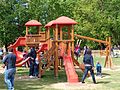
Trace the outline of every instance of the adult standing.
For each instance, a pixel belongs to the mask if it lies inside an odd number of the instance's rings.
[[[9,53],[3,58],[3,62],[6,66],[5,74],[4,79],[7,86],[8,90],[14,90],[14,78],[16,70],[16,65],[15,67],[16,61],[16,56],[17,55],[13,54],[13,49],[9,49]]]
[[[36,52],[35,47],[32,47],[30,50],[29,56],[31,57],[30,62],[30,66],[29,75],[31,79],[34,75],[34,69],[36,56]]]
[[[94,74],[94,65],[93,58],[92,54],[91,49],[88,49],[85,55],[84,56],[83,61],[85,65],[85,68],[83,76],[81,82],[84,83],[86,83],[84,81],[88,73],[89,70],[92,77],[94,83],[96,84],[96,82]]]

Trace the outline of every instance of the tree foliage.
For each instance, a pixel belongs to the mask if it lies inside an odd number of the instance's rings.
[[[120,4],[120,0],[0,0],[0,39],[3,43],[4,44],[8,45],[9,43],[14,42],[16,38],[22,35],[23,37],[25,33],[25,23],[30,20],[35,19],[42,23],[44,25],[50,21],[55,19],[61,16],[66,16],[71,18],[78,22],[78,25],[75,26],[75,33],[78,34],[85,36],[87,36],[103,40],[105,40],[106,37],[111,36],[113,44],[120,44],[120,19],[120,8],[119,10]],[[84,40],[84,44],[86,43],[94,47],[96,47],[97,44],[93,42],[87,41]]]

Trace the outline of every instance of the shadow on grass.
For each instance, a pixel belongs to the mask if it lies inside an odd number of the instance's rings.
[[[111,75],[107,73],[103,73],[101,74],[107,76],[105,75],[110,76],[111,76]]]
[[[98,81],[97,84],[106,84],[110,83],[110,81]]]
[[[56,79],[54,76],[54,71],[52,70],[48,71],[46,71],[44,75],[43,75],[41,79],[33,79],[21,80],[17,80],[15,81],[16,85],[15,83],[15,88],[18,88],[15,90],[38,90],[36,89],[40,90],[45,88],[45,86],[50,86],[48,85],[60,82],[66,82],[67,81],[66,78],[65,71],[64,70],[60,70],[59,73],[59,75]]]
[[[28,79],[30,78],[26,79],[15,79],[15,90],[45,90],[46,85],[47,87],[51,85],[51,84],[60,83],[67,82],[67,78],[66,73],[64,69],[61,69],[60,71],[59,69],[58,76],[56,79],[54,76],[54,70],[50,70],[45,72],[45,73],[42,77],[41,79]],[[22,76],[28,76],[29,72],[28,71],[30,70],[26,69],[23,69],[25,68],[21,69],[21,68],[19,69],[18,69],[16,74],[16,78],[18,78]],[[4,81],[4,76],[2,75],[0,75],[0,90],[3,89],[1,90],[5,90],[6,87]],[[79,80],[82,76],[82,73],[81,72],[77,72],[77,73],[79,77]],[[48,87],[52,89],[49,90],[55,90],[50,87]]]
[[[102,73],[102,77],[111,76],[111,74],[106,73]],[[96,76],[96,73],[95,74]]]

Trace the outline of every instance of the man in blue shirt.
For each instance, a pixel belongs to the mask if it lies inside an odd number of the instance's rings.
[[[17,55],[13,54],[13,49],[9,49],[9,53],[3,58],[3,62],[6,66],[5,75],[4,77],[6,85],[7,85],[8,90],[14,90],[14,78],[16,70],[16,65],[15,67],[16,61],[16,56]]]

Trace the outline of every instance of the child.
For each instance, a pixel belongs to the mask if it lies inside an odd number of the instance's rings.
[[[44,52],[41,52],[40,56],[41,58],[42,64],[43,62],[42,69],[44,69],[46,67],[47,63],[43,57],[44,56]]]
[[[101,72],[102,68],[101,64],[98,62],[97,61],[96,68],[97,72],[96,76],[102,76]]]
[[[24,50],[23,55],[23,60],[27,59],[28,55],[26,50]],[[23,66],[27,67],[26,66],[26,63],[29,68],[29,62],[25,63]]]
[[[76,55],[77,61],[79,56],[80,57],[81,50],[80,49],[80,45],[76,45],[75,47],[75,51],[74,54]]]

